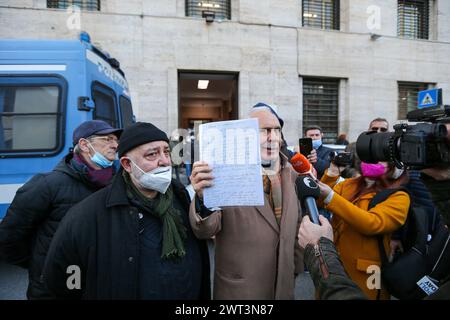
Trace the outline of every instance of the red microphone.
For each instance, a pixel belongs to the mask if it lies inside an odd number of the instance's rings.
[[[311,164],[307,159],[305,156],[300,153],[296,153],[291,159],[290,162],[293,167],[297,173],[302,174],[307,174],[311,172],[312,165]]]

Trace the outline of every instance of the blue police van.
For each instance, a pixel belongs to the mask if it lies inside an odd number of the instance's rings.
[[[118,61],[92,44],[88,33],[81,33],[79,40],[0,40],[0,220],[3,218],[18,189],[35,174],[51,171],[72,146],[72,132],[81,123],[88,120],[98,119],[106,121],[114,127],[124,128],[134,122],[134,118],[127,81]]]

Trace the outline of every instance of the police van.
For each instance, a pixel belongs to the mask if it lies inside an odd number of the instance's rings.
[[[96,119],[103,120],[115,127],[124,128],[134,122],[132,107],[127,81],[118,61],[92,44],[88,33],[81,33],[79,40],[0,40],[0,220],[3,218],[18,189],[33,176],[38,173],[51,171],[72,146],[72,131],[84,121]]]

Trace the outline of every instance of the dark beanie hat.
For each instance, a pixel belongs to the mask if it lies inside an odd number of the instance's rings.
[[[134,148],[147,143],[157,141],[165,141],[169,144],[169,140],[166,134],[151,123],[138,122],[126,128],[125,128],[120,137],[118,148],[118,155],[120,159],[123,155],[127,152]]]

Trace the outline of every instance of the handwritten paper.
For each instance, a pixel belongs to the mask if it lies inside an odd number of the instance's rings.
[[[260,206],[264,205],[264,197],[261,170],[259,132],[259,128],[257,119],[240,120],[216,122],[199,125],[199,147],[200,151],[199,156],[201,161],[207,162],[212,168],[212,173],[214,177],[213,186],[204,190],[204,205],[209,208],[216,207],[239,206]]]

